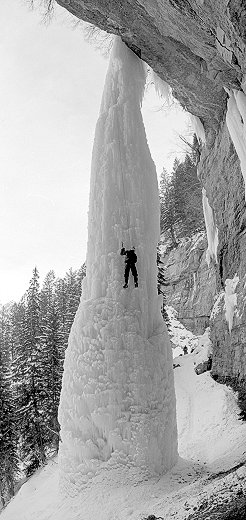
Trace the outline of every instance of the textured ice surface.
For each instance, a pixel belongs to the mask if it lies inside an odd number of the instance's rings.
[[[177,461],[177,444],[175,398],[172,365],[172,355],[168,334],[160,312],[160,301],[157,295],[156,247],[159,239],[159,203],[156,171],[148,147],[140,108],[145,82],[144,64],[116,37],[112,52],[96,129],[92,159],[91,182],[88,226],[87,273],[83,281],[82,296],[72,329],[66,354],[59,415],[62,441],[59,454],[60,477],[61,487],[65,494],[73,496],[94,476],[102,470],[123,466],[134,467],[149,475],[165,472]],[[120,256],[121,241],[127,249],[135,246],[138,259],[139,288],[135,289],[131,276],[128,289],[123,289],[124,279],[124,257]]]
[[[210,207],[208,199],[206,195],[206,191],[203,187],[202,191],[203,201],[203,207],[205,223],[207,235],[208,245],[207,253],[206,258],[208,265],[209,265],[211,259],[214,259],[217,263],[217,258],[218,236],[218,230],[214,221],[214,216],[212,208]]]
[[[230,96],[228,100],[226,120],[228,129],[233,143],[240,161],[241,167],[242,172],[246,190],[246,97],[245,93],[241,91],[234,90],[228,92]]]
[[[194,369],[194,363],[198,355],[194,352],[190,355],[181,356],[174,361],[181,366],[175,368],[174,373],[177,398],[177,417],[179,437],[179,451],[181,458],[175,466],[166,474],[148,479],[142,478],[138,468],[118,467],[109,472],[106,468],[97,475],[90,486],[86,486],[74,499],[65,498],[57,500],[57,465],[55,459],[38,471],[23,485],[21,489],[1,513],[1,520],[138,520],[147,518],[150,514],[170,520],[184,520],[198,508],[204,500],[216,500],[225,502],[232,493],[237,497],[245,491],[246,473],[245,464],[236,471],[227,471],[245,461],[246,423],[239,420],[239,409],[237,405],[237,395],[228,387],[213,380],[208,372],[196,376]],[[206,334],[195,340],[203,343],[201,354],[206,348]],[[183,337],[186,333],[190,342],[190,332],[180,325]],[[172,313],[170,308],[171,327],[178,328],[178,319],[172,324]]]
[[[155,73],[152,68],[150,71],[150,76],[151,80],[154,84],[155,88],[157,94],[165,100],[168,105],[169,105],[172,99],[172,91],[170,85],[159,77],[157,73]]]

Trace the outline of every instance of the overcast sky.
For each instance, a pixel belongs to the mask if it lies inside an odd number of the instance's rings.
[[[0,54],[1,70],[0,93],[1,108],[0,113],[0,173],[1,183],[0,206],[0,302],[5,303],[10,300],[18,300],[27,288],[34,266],[38,267],[42,279],[50,269],[54,269],[57,275],[63,276],[70,267],[79,268],[85,260],[87,237],[87,219],[91,154],[95,129],[108,61],[90,44],[84,41],[82,29],[72,30],[71,20],[62,8],[57,8],[56,16],[48,26],[42,25],[40,12],[28,10],[25,0],[0,0]],[[162,103],[151,89],[146,98],[143,109],[144,120],[151,152],[159,174],[164,166],[170,168],[175,155],[175,150],[179,151],[177,133],[186,133],[187,119],[185,112],[177,110],[169,112],[160,109]]]

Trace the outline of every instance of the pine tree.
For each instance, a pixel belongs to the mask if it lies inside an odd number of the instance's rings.
[[[41,322],[45,317],[47,312],[50,306],[53,302],[54,301],[55,285],[56,280],[54,271],[50,270],[47,274],[44,280],[42,288],[40,295],[40,316]]]
[[[160,197],[160,226],[161,232],[165,232],[170,239],[173,247],[177,247],[177,241],[175,228],[176,224],[174,209],[174,198],[173,194],[174,188],[173,189],[172,179],[168,175],[167,171],[163,168],[160,181],[160,187],[159,191]]]
[[[64,279],[55,280],[55,273],[51,270],[45,278],[41,292],[39,288],[39,274],[35,268],[27,291],[19,303],[15,303],[0,309],[0,403],[1,407],[0,430],[0,491],[3,504],[14,492],[14,486],[19,474],[19,462],[28,477],[39,466],[45,463],[46,458],[51,451],[57,451],[59,439],[58,409],[62,380],[64,356],[70,330],[79,302],[81,294],[81,283],[85,273],[85,264],[78,270],[69,270]]]
[[[81,294],[81,280],[85,274],[83,272],[74,270],[70,268],[65,277],[66,297],[66,312],[65,329],[68,338],[71,328],[75,314],[78,308],[79,303]]]
[[[157,286],[158,294],[161,294],[163,298],[163,301],[161,310],[163,318],[166,323],[168,329],[170,325],[170,321],[166,310],[166,297],[163,288],[166,284],[166,282],[164,274],[163,261],[162,263],[161,256],[160,247],[158,244],[157,251],[157,265],[158,269],[157,274]]]
[[[162,232],[166,233],[167,237],[171,238],[172,245],[176,247],[178,239],[183,237],[190,236],[195,232],[203,230],[205,225],[204,221],[202,205],[202,190],[200,182],[197,177],[197,157],[191,145],[191,152],[186,154],[185,159],[181,162],[175,159],[172,174],[168,179],[164,169],[161,180],[160,187],[160,196],[161,216],[160,223]]]
[[[44,389],[42,365],[42,354],[40,346],[40,304],[39,281],[39,276],[36,266],[26,295],[26,308],[24,325],[25,335],[21,364],[26,358],[26,366],[22,367],[23,379],[23,383],[21,389],[19,417],[21,444],[21,455],[25,468],[26,474],[29,475],[39,466],[45,463],[46,458],[45,451],[45,447],[47,443],[47,436],[44,424],[44,411],[42,405],[44,397]]]
[[[61,330],[61,331],[63,338],[63,344],[64,354],[67,345],[67,341],[68,337],[66,330],[66,312],[67,302],[66,287],[65,280],[60,278],[56,280],[55,287],[55,299],[57,304],[57,308]]]
[[[50,271],[45,278],[41,293],[41,324],[40,341],[42,356],[42,369],[43,377],[44,397],[42,406],[44,411],[44,425],[47,430],[48,444],[50,449],[54,449],[58,452],[59,438],[59,425],[57,416],[60,396],[63,369],[64,347],[63,323],[60,319],[58,304],[56,297],[56,288],[54,271]]]
[[[0,493],[3,506],[8,499],[14,495],[15,483],[19,473],[17,447],[18,438],[16,425],[15,412],[15,404],[14,395],[12,390],[11,363],[11,323],[10,318],[11,306],[2,306],[0,314],[0,407],[1,411],[0,418]]]

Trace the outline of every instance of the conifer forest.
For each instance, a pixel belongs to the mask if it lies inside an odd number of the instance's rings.
[[[85,266],[78,270],[70,269],[64,278],[56,278],[53,270],[47,273],[41,288],[39,281],[39,273],[35,267],[27,290],[19,303],[11,302],[0,307],[0,394],[1,408],[0,431],[0,492],[3,505],[16,492],[16,483],[25,477],[29,476],[50,457],[58,451],[59,439],[59,425],[57,417],[62,378],[64,356],[70,330],[79,302],[81,291],[81,282],[85,274]]]

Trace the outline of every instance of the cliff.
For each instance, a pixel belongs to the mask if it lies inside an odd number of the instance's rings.
[[[225,120],[228,96],[225,90],[246,92],[246,8],[244,0],[221,0],[217,2],[210,0],[128,0],[121,2],[110,0],[56,0],[59,4],[67,9],[77,17],[96,25],[109,32],[120,35],[129,47],[153,68],[156,73],[172,87],[173,94],[185,109],[199,117],[204,127],[206,136],[206,145],[203,146],[198,170],[213,217],[218,240],[213,250],[216,272],[217,293],[225,288],[225,281],[232,278],[237,274],[239,278],[236,291],[238,301],[244,302],[244,277],[246,273],[246,221],[244,183],[239,160],[229,134]],[[245,379],[246,365],[244,349],[246,344],[246,316],[243,302],[236,319],[234,315],[230,331],[226,319],[213,320],[211,326],[215,357],[213,369],[215,375],[224,374],[241,380]],[[187,314],[182,317],[188,326],[189,314],[193,313],[192,320],[195,315],[196,304],[194,298],[194,305],[187,308]],[[192,290],[192,278],[187,277],[181,297]],[[204,324],[206,323],[208,309],[204,309]],[[194,268],[191,276],[196,276]],[[242,360],[238,365],[238,358]],[[196,327],[200,326],[197,320]],[[179,313],[181,320],[181,307]]]
[[[243,6],[244,2],[235,0],[215,2],[211,0],[161,0],[127,0],[120,2],[105,0],[56,0],[60,5],[66,8],[77,17],[96,25],[106,31],[120,35],[125,42],[152,67],[154,71],[172,87],[174,95],[187,110],[198,116],[204,121],[207,131],[212,128],[217,130],[223,117],[226,104],[226,95],[223,86],[239,88],[245,68],[245,41],[246,33],[245,28],[246,10]],[[238,12],[242,13],[239,18]]]
[[[182,239],[178,247],[170,250],[166,249],[162,257],[165,281],[165,290],[166,304],[172,306],[177,312],[177,319],[189,330],[196,334],[203,334],[205,330],[210,324],[210,316],[214,301],[216,290],[216,270],[213,261],[208,265],[206,258],[207,246],[207,241],[204,233],[200,233],[190,238]]]

